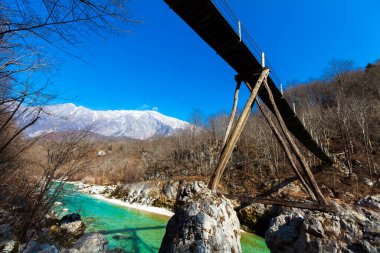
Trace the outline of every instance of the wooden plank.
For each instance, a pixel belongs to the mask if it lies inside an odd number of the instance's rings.
[[[289,207],[294,208],[306,209],[311,210],[318,210],[324,212],[335,212],[337,211],[335,207],[336,206],[331,205],[315,203],[316,202],[304,202],[292,201],[280,199],[270,199],[253,197],[245,196],[239,196],[228,194],[227,193],[226,197],[230,199],[236,199],[244,203],[251,204],[255,203],[259,203],[269,205],[277,205]]]

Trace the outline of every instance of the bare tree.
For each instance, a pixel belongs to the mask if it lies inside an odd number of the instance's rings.
[[[100,36],[104,31],[111,32],[123,32],[133,20],[129,19],[126,0],[93,0],[89,1],[81,0],[41,0],[35,1],[23,0],[7,1],[0,2],[0,173],[1,197],[5,196],[5,201],[19,208],[17,227],[19,240],[27,241],[27,229],[36,227],[60,192],[62,184],[50,193],[55,179],[60,179],[63,183],[78,173],[80,169],[86,169],[90,158],[90,147],[85,140],[88,133],[82,133],[65,139],[44,141],[45,149],[30,156],[30,152],[36,151],[36,141],[42,142],[39,138],[27,138],[23,135],[27,129],[38,121],[43,110],[42,106],[55,97],[47,89],[47,80],[40,78],[51,65],[44,51],[47,48],[54,48],[76,57],[71,52],[83,40]]]
[[[92,163],[94,154],[93,149],[87,138],[88,132],[87,131],[68,136],[64,139],[56,140],[44,140],[43,147],[39,154],[32,154],[40,157],[40,162],[34,161],[34,166],[22,172],[25,176],[34,176],[36,180],[30,180],[26,179],[27,185],[21,186],[20,181],[15,178],[14,183],[15,186],[13,194],[10,195],[11,198],[21,198],[25,201],[20,210],[21,214],[16,226],[19,241],[25,241],[29,229],[38,226],[59,196],[62,192],[64,183],[71,180],[79,173],[88,169]]]

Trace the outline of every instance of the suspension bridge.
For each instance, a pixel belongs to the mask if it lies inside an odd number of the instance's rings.
[[[241,82],[244,82],[251,91],[251,96],[246,105],[246,116],[243,112],[230,136],[227,129],[226,138],[227,142],[223,148],[220,160],[217,168],[210,183],[210,187],[215,189],[229,158],[244,125],[255,100],[261,108],[257,95],[266,106],[277,118],[283,132],[281,135],[275,125],[268,121],[268,122],[287,153],[294,170],[313,200],[322,205],[327,205],[304,159],[293,141],[291,135],[286,135],[288,131],[308,150],[324,162],[332,163],[332,158],[328,151],[316,141],[305,127],[282,94],[282,84],[276,73],[260,48],[231,9],[225,0],[164,0],[175,13],[181,18],[228,64],[236,71],[237,93]],[[301,170],[296,169],[295,160],[301,164]],[[294,153],[295,158],[290,153],[288,145]],[[286,145],[284,138],[288,141]]]

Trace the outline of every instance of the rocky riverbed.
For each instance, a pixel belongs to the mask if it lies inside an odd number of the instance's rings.
[[[332,202],[336,207],[336,212],[330,213],[300,209],[260,204],[256,203],[241,209],[239,203],[233,202],[242,228],[256,233],[265,237],[268,246],[272,252],[380,252],[380,195],[365,196],[355,204],[338,203]],[[129,203],[136,203],[161,207],[174,211],[174,206],[180,187],[184,182],[166,181],[168,182],[142,182],[133,184],[114,186],[92,186],[84,185],[80,186],[81,191],[93,194],[102,194],[108,197],[121,199]]]
[[[333,202],[336,208],[335,212],[327,213],[255,203],[242,208],[238,202],[225,199],[222,195],[213,196],[200,181],[189,184],[184,181],[165,181],[163,182],[143,182],[131,184],[107,186],[100,186],[75,183],[80,192],[120,201],[129,205],[139,205],[137,208],[154,206],[177,212],[173,218],[185,227],[193,225],[200,220],[199,228],[208,224],[216,224],[210,231],[225,233],[224,228],[219,228],[216,221],[221,219],[230,221],[234,228],[241,227],[264,237],[267,245],[272,252],[380,252],[380,195],[373,195],[364,197],[354,204],[338,203]],[[12,217],[11,210],[0,209],[0,250],[7,252],[17,252],[23,249],[26,252],[107,252],[107,240],[100,234],[91,234],[83,235],[86,225],[79,219],[73,219],[63,222],[59,220],[52,214],[47,215],[44,222],[46,226],[38,231],[29,231],[35,234],[29,244],[22,244],[15,239],[12,233]],[[204,222],[203,216],[211,217],[207,212],[212,211],[212,205],[218,207],[223,204],[226,209],[218,214],[214,221]],[[196,233],[204,236],[188,243],[192,244],[198,240],[203,248],[211,246],[202,244],[209,236],[204,233]],[[230,247],[239,252],[239,247],[238,243]],[[168,234],[164,243],[172,242]],[[190,220],[195,221],[190,224],[185,223]],[[233,214],[235,210],[239,221]],[[177,216],[178,212],[186,216]],[[184,199],[192,201],[187,203]],[[62,242],[59,238],[65,238]],[[235,232],[234,237],[239,235]]]
[[[240,215],[244,214],[245,222],[259,234],[265,236],[266,243],[272,252],[361,252],[373,253],[380,252],[380,195],[367,196],[356,203],[352,205],[343,203],[339,204],[334,204],[336,208],[336,212],[327,213],[316,211],[259,204],[253,204],[238,212]]]
[[[66,215],[60,219],[57,218],[54,213],[47,214],[41,224],[45,224],[39,229],[27,231],[30,236],[30,240],[24,243],[17,241],[17,237],[13,233],[14,218],[9,210],[2,208],[0,210],[0,221],[2,225],[0,225],[0,252],[8,253],[15,253],[19,252],[26,253],[33,253],[37,252],[50,253],[103,253],[107,252],[107,240],[100,234],[96,233],[84,234],[86,227],[79,214],[74,213]]]

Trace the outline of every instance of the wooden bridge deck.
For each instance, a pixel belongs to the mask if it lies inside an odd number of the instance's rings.
[[[261,64],[247,45],[218,9],[213,0],[164,0],[199,36],[223,58],[239,75],[243,80],[252,84],[256,82],[255,78],[252,74],[260,73],[262,69]],[[322,149],[312,137],[294,112],[277,87],[271,76],[268,79],[268,84],[273,94],[275,101],[283,119],[290,132],[311,152],[325,162],[332,162],[331,157],[326,153]],[[273,111],[268,94],[265,89],[261,89],[259,95],[263,102]]]

